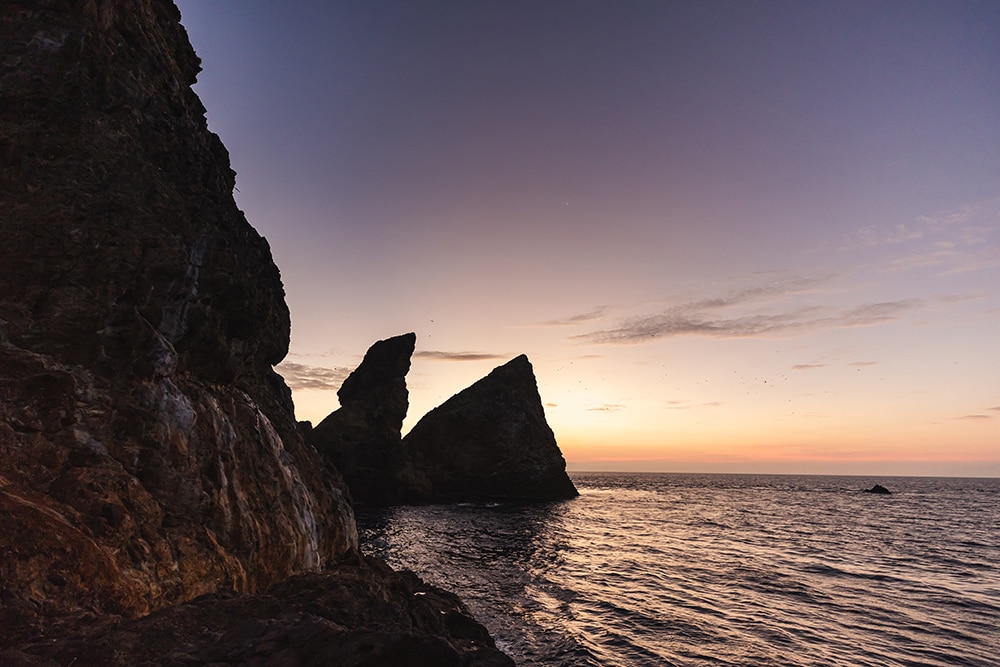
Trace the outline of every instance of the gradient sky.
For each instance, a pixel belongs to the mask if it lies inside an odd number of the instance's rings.
[[[405,431],[424,413],[520,352],[532,359],[548,418],[571,469],[960,475],[1000,476],[1000,2],[822,2],[364,1],[178,0],[184,23],[205,66],[196,88],[208,110],[209,125],[228,146],[238,177],[237,201],[270,244],[284,280],[293,322],[291,352],[279,369],[293,389],[299,419],[319,420],[337,407],[336,389],[375,340],[411,331],[418,333]]]

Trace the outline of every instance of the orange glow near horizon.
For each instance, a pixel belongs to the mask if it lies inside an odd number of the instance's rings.
[[[531,359],[550,424],[571,465],[627,465],[659,469],[1000,475],[1000,150],[1000,68],[996,67],[996,9],[989,3],[937,3],[915,12],[906,4],[816,3],[704,6],[700,3],[402,3],[375,12],[365,3],[319,3],[308,13],[287,10],[279,3],[214,3],[180,0],[181,18],[204,65],[196,89],[238,172],[237,203],[270,245],[284,283],[292,321],[291,353],[279,370],[289,382],[300,418],[316,422],[337,407],[336,389],[374,341],[414,330],[418,352],[407,380],[411,406],[404,430],[434,407],[520,353]]]

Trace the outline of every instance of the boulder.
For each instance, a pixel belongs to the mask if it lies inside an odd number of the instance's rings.
[[[375,342],[370,348],[358,368],[349,375],[338,392],[341,408],[332,413],[307,434],[308,441],[338,469],[346,481],[355,502],[366,504],[387,504],[395,499],[399,483],[395,477],[402,468],[401,451],[401,429],[408,407],[408,394],[405,377],[409,370],[416,339],[414,332]]]
[[[498,499],[556,500],[575,497],[578,493],[565,471],[565,463],[545,416],[531,364],[526,356],[521,355],[492,371],[489,375],[451,398],[424,416],[402,440],[407,464],[415,476],[426,481],[421,485],[413,485],[403,491],[409,501],[439,502]]]
[[[892,492],[885,487],[879,484],[875,484],[869,489],[864,490],[865,493],[871,493],[873,494],[888,495]]]
[[[233,200],[234,176],[225,147],[207,128],[203,107],[191,88],[200,67],[172,2],[163,0],[0,2],[0,286],[0,625],[0,645],[40,632],[53,633],[68,619],[131,617],[217,590],[258,592],[295,574],[320,569],[357,549],[357,531],[343,485],[335,475],[323,475],[318,454],[305,443],[294,418],[290,392],[272,368],[287,352],[290,324],[281,281],[267,243],[247,222]]]

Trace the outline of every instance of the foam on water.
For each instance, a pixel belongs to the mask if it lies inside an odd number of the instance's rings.
[[[966,665],[996,665],[1000,644],[1000,480],[729,475],[579,474],[572,475],[582,495],[576,500],[539,505],[447,506],[399,508],[359,514],[364,549],[460,594],[506,650],[522,665]],[[890,497],[860,493],[877,481],[895,491]]]

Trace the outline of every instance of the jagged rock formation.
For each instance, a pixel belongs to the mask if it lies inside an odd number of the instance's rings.
[[[346,379],[338,394],[342,406],[306,435],[309,442],[342,472],[354,498],[361,503],[381,505],[509,498],[532,500],[549,500],[575,497],[578,493],[566,473],[563,458],[545,416],[531,364],[522,354],[426,415],[404,439],[400,430],[409,404],[405,380],[415,346],[416,335],[411,333],[375,342],[367,352],[360,366]]]
[[[866,493],[870,493],[880,495],[890,495],[891,491],[885,487],[879,484],[874,484],[871,488],[862,490]]]
[[[408,499],[419,501],[448,501],[496,498],[517,498],[543,500],[565,499],[579,495],[565,471],[565,463],[545,416],[532,367],[527,357],[522,355],[493,370],[488,376],[453,397],[423,417],[402,440],[408,466],[427,481],[422,487],[412,487],[405,490]]]
[[[287,353],[289,316],[280,279],[266,242],[251,228],[233,201],[234,176],[224,146],[207,128],[202,105],[190,88],[200,67],[173,4],[165,0],[45,1],[0,4],[0,203],[0,467],[0,586],[5,591],[0,626],[28,631],[54,617],[83,610],[132,616],[219,589],[258,591],[297,572],[320,568],[357,546],[353,514],[335,477],[320,475],[316,453],[304,443],[293,418],[290,393],[272,367]]]
[[[137,665],[336,665],[340,667],[462,667],[513,667],[514,662],[496,649],[485,628],[471,619],[465,606],[456,596],[424,583],[410,572],[396,573],[377,561],[362,559],[354,564],[339,564],[335,571],[297,575],[262,594],[251,596],[218,593],[160,611],[140,619],[108,627],[95,628],[77,637],[60,641],[43,641],[6,652],[0,644],[0,665],[20,665],[92,667],[130,667]]]
[[[408,407],[408,393],[405,380],[417,338],[413,332],[376,342],[369,348],[360,366],[347,378],[338,392],[341,408],[329,415],[308,434],[308,441],[341,471],[355,501],[360,503],[385,504],[393,501],[399,484],[396,475],[402,470],[401,447],[401,429]]]

